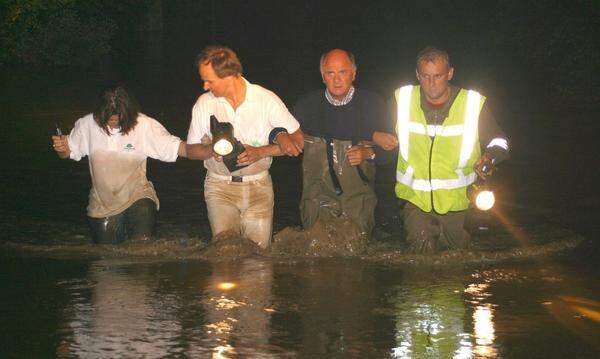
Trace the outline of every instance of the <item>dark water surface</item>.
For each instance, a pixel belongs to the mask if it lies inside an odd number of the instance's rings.
[[[393,166],[378,168],[377,190],[380,201],[376,214],[377,225],[369,256],[362,259],[251,257],[223,262],[181,259],[178,255],[129,256],[118,248],[95,249],[88,244],[74,251],[64,250],[75,244],[90,242],[84,215],[90,183],[87,162],[59,161],[51,150],[49,135],[56,120],[68,131],[76,119],[89,112],[97,85],[91,77],[61,82],[65,74],[50,79],[6,76],[2,99],[0,202],[0,242],[37,247],[28,251],[0,249],[0,357],[188,357],[427,358],[469,357],[538,358],[595,358],[600,353],[600,296],[597,235],[600,222],[595,219],[599,211],[593,166],[582,166],[594,157],[592,132],[574,136],[558,122],[537,128],[549,115],[506,109],[503,118],[513,119],[505,128],[513,141],[513,156],[498,174],[499,211],[494,215],[493,235],[478,239],[477,245],[506,254],[501,261],[479,260],[476,253],[455,253],[423,262],[409,256],[397,257],[403,248],[398,206],[391,191],[394,177]],[[159,237],[189,249],[191,243],[208,243],[210,235],[203,198],[203,171],[201,162],[181,160],[171,165],[150,161],[148,170],[162,204],[157,226]],[[299,224],[300,169],[298,159],[276,159],[272,168],[276,197],[274,231]],[[194,94],[176,94],[156,99],[137,91],[148,114],[160,119],[170,131],[185,139]],[[567,253],[551,246],[554,240],[574,238],[586,237],[580,247]],[[529,139],[540,131],[559,138],[536,144]],[[500,236],[513,240],[508,249],[499,244]],[[558,143],[571,150],[558,153],[551,145]],[[595,115],[584,113],[582,123],[591,123]],[[577,173],[581,181],[571,184],[572,174]]]
[[[362,261],[334,259],[282,262],[253,258],[224,263],[193,261],[164,262],[118,259],[107,259],[91,261],[4,257],[0,262],[1,284],[2,357],[203,357],[224,358],[242,357],[467,358],[478,357],[533,358],[591,358],[597,356],[600,340],[598,317],[598,278],[583,267],[575,267],[557,262],[504,265],[468,269],[400,268],[396,266],[369,264]]]

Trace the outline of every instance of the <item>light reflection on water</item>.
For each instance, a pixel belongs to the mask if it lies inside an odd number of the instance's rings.
[[[4,317],[5,328],[15,328],[16,323],[30,328],[25,337],[41,326],[45,328],[44,336],[56,340],[37,347],[9,347],[9,353],[52,352],[59,357],[160,357],[181,356],[209,358],[266,357],[488,358],[505,357],[504,351],[510,348],[513,357],[526,357],[530,353],[529,342],[548,341],[547,347],[532,346],[546,357],[554,357],[553,348],[576,348],[584,353],[593,353],[589,338],[580,339],[555,321],[556,312],[547,312],[549,291],[556,286],[542,277],[536,282],[535,270],[516,269],[439,271],[433,272],[368,264],[360,261],[328,260],[281,263],[258,258],[249,258],[230,263],[174,262],[169,263],[107,260],[87,262],[68,273],[61,271],[62,262],[45,263],[39,259],[20,267],[20,287],[3,284],[3,293],[32,293],[27,301],[1,299],[2,308],[14,308],[16,313],[29,312],[26,317]],[[42,272],[54,273],[55,280],[35,282]],[[56,318],[55,330],[47,324],[49,318]],[[578,325],[590,325],[579,318]],[[510,346],[512,342],[521,343],[515,348]]]
[[[396,298],[396,308],[398,313],[396,331],[396,347],[392,349],[393,358],[468,358],[472,357],[472,335],[466,332],[465,321],[467,314],[467,307],[462,296],[463,290],[463,284],[458,281],[441,282],[436,285],[430,285],[420,281],[413,283],[410,292],[405,292]]]
[[[109,353],[118,353],[125,356],[137,353],[147,353],[149,357],[165,357],[176,343],[177,335],[181,330],[181,326],[176,317],[177,304],[172,296],[167,295],[160,298],[153,298],[158,282],[152,278],[141,278],[117,267],[112,267],[107,263],[101,261],[91,265],[90,278],[93,283],[90,287],[91,295],[88,303],[79,303],[78,295],[73,296],[75,306],[66,306],[67,321],[65,331],[70,333],[70,338],[64,343],[68,348],[60,347],[61,355],[66,353],[80,357],[87,356],[103,356]]]
[[[486,358],[491,357],[496,357],[497,352],[493,345],[495,338],[495,332],[493,318],[493,308],[488,304],[484,305],[478,306],[473,313],[474,327],[474,335],[476,344],[473,352],[478,357],[482,357]]]

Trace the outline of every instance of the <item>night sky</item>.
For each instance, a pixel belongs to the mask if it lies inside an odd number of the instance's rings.
[[[38,3],[31,1],[3,1],[0,64],[5,71],[7,66],[34,65],[37,72],[59,67],[76,67],[90,72],[102,70],[106,81],[128,81],[134,87],[161,84],[161,89],[184,96],[200,87],[194,60],[203,47],[212,43],[225,44],[239,53],[249,79],[276,91],[290,104],[302,93],[321,85],[317,61],[323,51],[336,47],[348,49],[356,55],[359,73],[357,84],[388,96],[396,86],[414,80],[414,59],[418,50],[430,44],[448,50],[456,69],[455,82],[462,86],[476,88],[502,101],[513,102],[518,99],[535,97],[536,103],[549,101],[561,106],[594,107],[600,98],[596,76],[600,66],[599,35],[600,2],[594,1],[394,1],[390,0],[345,2],[341,1],[205,0],[55,1]]]

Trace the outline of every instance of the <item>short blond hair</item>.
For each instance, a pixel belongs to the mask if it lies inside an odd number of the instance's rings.
[[[437,60],[441,60],[445,61],[448,65],[448,67],[451,67],[450,58],[447,52],[441,49],[434,47],[428,46],[418,52],[416,59],[416,63],[417,69],[421,62],[434,62]]]

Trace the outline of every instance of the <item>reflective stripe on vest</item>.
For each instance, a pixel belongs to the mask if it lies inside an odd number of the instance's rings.
[[[429,192],[433,190],[446,189],[455,189],[467,186],[475,182],[477,177],[476,173],[472,173],[466,176],[462,175],[462,171],[459,175],[459,178],[453,179],[433,179],[430,181],[426,179],[415,179],[413,176],[413,170],[410,165],[407,169],[406,173],[402,173],[401,171],[397,171],[396,177],[397,181],[414,189],[415,190]]]
[[[462,170],[471,156],[474,147],[478,126],[478,122],[480,107],[481,95],[477,92],[470,90],[468,92],[465,118],[463,138],[458,169]]]
[[[472,167],[480,154],[478,135],[478,120],[485,98],[475,91],[460,90],[450,106],[447,118],[439,125],[429,125],[421,106],[421,92],[419,86],[406,86],[395,90],[398,117],[397,128],[399,147],[395,192],[398,197],[409,201],[426,212],[435,211],[442,214],[452,211],[464,210],[470,205],[466,193],[466,187],[475,182],[477,176]]]
[[[408,162],[409,140],[409,133],[427,134],[431,136],[463,136],[458,167],[455,171],[460,178],[454,179],[414,179],[412,166],[408,166],[406,172],[397,171],[397,181],[419,191],[430,191],[438,189],[454,189],[468,186],[474,182],[477,174],[473,173],[465,176],[463,170],[474,149],[474,142],[476,138],[481,97],[478,92],[469,90],[467,96],[466,114],[464,124],[447,126],[437,125],[426,125],[416,122],[410,121],[410,102],[414,86],[410,85],[400,88],[397,104],[397,110],[398,116],[397,129],[400,153],[404,161]]]

